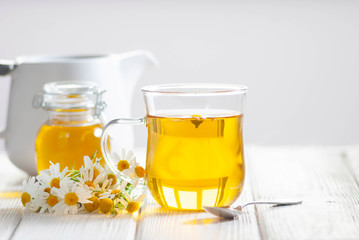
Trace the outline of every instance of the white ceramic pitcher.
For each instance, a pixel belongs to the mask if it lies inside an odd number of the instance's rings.
[[[134,87],[138,79],[147,65],[157,65],[157,61],[151,52],[144,51],[135,51],[121,54],[114,54],[95,56],[40,56],[20,57],[14,60],[0,60],[0,75],[11,74],[11,85],[6,129],[0,134],[5,140],[6,151],[10,160],[18,167],[31,175],[36,175],[35,142],[37,131],[46,119],[46,112],[34,109],[32,103],[34,95],[42,91],[42,87],[46,82],[63,81],[95,81],[102,89],[106,90],[105,97],[107,107],[105,111],[105,115],[109,119],[121,116],[129,117],[132,97]],[[120,130],[127,148],[133,146],[133,134],[132,130],[124,127]]]

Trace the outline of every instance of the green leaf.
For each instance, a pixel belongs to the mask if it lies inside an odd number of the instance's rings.
[[[95,151],[92,156],[91,159],[92,161],[95,160],[95,159],[97,155],[97,151]]]

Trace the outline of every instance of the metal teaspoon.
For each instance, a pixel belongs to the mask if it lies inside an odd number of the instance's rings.
[[[297,205],[302,203],[302,201],[253,201],[238,206],[236,207],[227,206],[221,207],[214,207],[204,206],[203,209],[207,212],[216,216],[226,218],[233,218],[238,217],[238,215],[242,212],[244,208],[250,205],[259,204],[266,204],[275,205],[272,207],[286,206],[293,205]]]

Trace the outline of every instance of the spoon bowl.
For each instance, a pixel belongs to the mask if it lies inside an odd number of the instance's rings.
[[[238,217],[241,212],[242,212],[244,208],[250,205],[259,204],[266,204],[273,205],[273,207],[296,205],[300,204],[302,203],[301,199],[300,201],[296,200],[298,201],[254,201],[250,202],[234,207],[228,206],[220,207],[216,207],[204,206],[203,209],[207,212],[213,215],[224,218],[234,218]]]

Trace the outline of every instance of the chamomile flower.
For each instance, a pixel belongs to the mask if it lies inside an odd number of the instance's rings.
[[[132,199],[128,193],[126,192],[125,191],[125,196],[126,200],[122,198],[119,200],[122,205],[126,208],[127,212],[132,213],[136,212],[139,209],[140,205],[140,204],[145,197],[145,194],[143,194],[136,198],[136,200]]]
[[[95,188],[90,189],[92,190],[94,195],[97,197],[98,197],[102,194],[108,191],[112,191],[111,190],[113,186],[111,186],[110,182],[107,178],[103,183],[99,184],[97,184],[96,183]]]
[[[117,181],[117,176],[115,174],[111,173],[107,173],[107,178],[109,181],[109,183],[111,186],[116,185],[118,180]]]
[[[136,187],[138,183],[141,178],[145,177],[146,172],[144,168],[138,164],[135,157],[134,157],[132,161],[130,170],[129,171],[129,175],[132,180],[133,178],[133,187]]]
[[[92,197],[87,200],[91,201],[91,203],[86,203],[84,204],[84,208],[89,212],[93,212],[97,210],[100,206],[100,201],[96,196],[92,196]]]
[[[112,200],[116,198],[119,198],[121,193],[125,190],[125,186],[126,187],[128,183],[127,181],[123,181],[121,185],[114,189],[110,189],[107,191],[101,194],[100,195],[100,199],[108,198]]]
[[[59,188],[60,186],[60,181],[65,180],[65,181],[69,180],[65,176],[68,170],[68,168],[66,167],[62,170],[64,171],[60,171],[60,164],[58,163],[55,164],[51,163],[51,165],[49,169],[43,170],[41,171],[39,176],[37,176],[37,180],[39,181],[41,185],[52,188]]]
[[[41,206],[45,200],[47,194],[44,190],[42,186],[37,182],[35,177],[31,177],[27,180],[23,180],[23,191],[21,197],[21,201],[26,210],[35,212],[38,211]]]
[[[108,198],[102,198],[104,199],[100,199],[100,201],[99,208],[101,212],[106,214],[112,212],[110,211],[114,208],[114,204],[112,200]]]
[[[91,159],[87,156],[85,156],[84,159],[84,166],[80,168],[81,178],[78,178],[79,181],[81,186],[87,185],[90,189],[95,189],[98,184],[106,177],[106,174],[102,166],[97,162],[94,164]]]
[[[57,215],[66,214],[70,213],[71,214],[76,214],[78,210],[78,203],[83,203],[81,204],[89,203],[93,203],[88,199],[92,197],[92,191],[89,189],[78,185],[77,182],[67,182],[61,181],[60,184],[60,188],[58,189],[53,189],[55,193],[55,194],[59,199],[60,200],[53,208],[53,209]]]
[[[124,149],[122,149],[121,154],[114,153],[112,154],[112,158],[114,161],[116,165],[116,167],[125,177],[129,177],[131,169],[130,171],[131,166],[133,166],[135,162],[134,161],[135,157],[133,152],[131,151],[126,152],[126,150]]]
[[[110,167],[106,162],[105,164],[105,171],[107,175],[106,174],[106,178],[110,181],[110,185],[116,185],[117,183],[117,178],[116,174],[114,174]],[[111,156],[112,159],[119,159],[118,155],[115,153],[114,152]]]
[[[54,212],[53,208],[59,201],[58,197],[55,194],[53,189],[50,193],[45,192],[47,193],[47,195],[44,201],[42,203],[40,213],[44,213],[47,209],[50,213],[52,213]]]
[[[23,192],[21,196],[21,201],[27,211],[42,212],[47,212],[58,214],[74,214],[83,209],[89,212],[99,211],[106,214],[117,215],[125,209],[129,212],[132,213],[138,210],[145,195],[141,195],[134,201],[129,194],[137,195],[142,193],[141,189],[136,187],[139,180],[145,176],[145,170],[138,164],[132,151],[121,150],[121,154],[113,154],[112,157],[115,161],[119,174],[114,174],[106,163],[104,169],[100,163],[100,159],[92,160],[88,157],[84,157],[84,165],[78,170],[74,170],[68,171],[67,167],[61,171],[59,163],[55,164],[51,163],[50,168],[41,171],[39,176],[30,178],[23,183]]]

